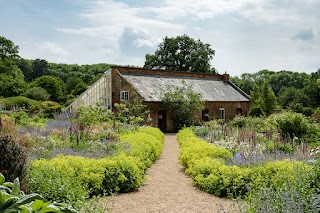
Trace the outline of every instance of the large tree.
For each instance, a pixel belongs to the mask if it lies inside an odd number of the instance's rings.
[[[266,115],[269,116],[273,111],[276,107],[277,103],[277,100],[275,95],[267,79],[264,79],[262,87],[260,87],[256,84],[254,84],[253,90],[251,90],[250,96],[251,94],[251,99],[253,107],[261,107]]]
[[[44,89],[51,95],[50,98],[50,99],[54,101],[58,101],[61,97],[63,93],[62,87],[63,83],[61,80],[53,76],[45,75],[36,79],[32,82],[30,84],[31,87],[40,87]]]
[[[20,69],[16,66],[16,61],[20,58],[18,54],[18,46],[14,45],[14,43],[4,37],[0,36],[0,96],[8,97],[13,96],[19,95],[24,89],[26,85],[25,86],[24,76]]]
[[[210,44],[203,43],[202,41],[193,39],[186,35],[174,37],[165,37],[162,43],[159,44],[158,48],[155,52],[155,54],[147,54],[145,63],[144,68],[153,69],[173,70],[178,71],[183,71],[201,73],[215,73],[215,69],[210,65],[210,60],[214,57],[215,51],[210,46]]]
[[[47,75],[48,73],[49,65],[47,61],[43,59],[37,59],[32,62],[32,67],[33,71],[32,80],[33,80],[40,77],[44,75]]]
[[[19,54],[18,56],[19,51],[19,47],[12,42],[11,40],[7,39],[4,37],[0,36],[0,56],[2,60],[6,59],[10,59],[14,60],[19,58]]]

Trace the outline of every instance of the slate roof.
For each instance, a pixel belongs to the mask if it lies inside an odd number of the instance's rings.
[[[193,77],[171,76],[141,74],[127,73],[122,72],[121,75],[128,83],[132,85],[141,96],[148,102],[159,102],[159,91],[167,85],[175,86],[179,86],[179,87],[183,85],[182,81],[184,81],[189,85],[193,85],[193,90],[201,94],[203,99],[207,101],[231,102],[232,101],[250,101],[250,97],[238,88],[231,82],[226,82],[221,79],[216,79],[212,78],[208,79]]]

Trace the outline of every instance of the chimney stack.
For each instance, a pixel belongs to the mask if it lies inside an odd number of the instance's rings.
[[[223,78],[225,82],[229,82],[229,74],[227,74],[226,70],[224,74],[223,73]]]

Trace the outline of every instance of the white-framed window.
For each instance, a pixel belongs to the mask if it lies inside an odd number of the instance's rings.
[[[120,100],[123,101],[128,101],[129,99],[129,91],[121,91],[120,94]]]
[[[224,108],[220,108],[219,111],[219,119],[223,119],[224,121],[225,117],[225,109]]]

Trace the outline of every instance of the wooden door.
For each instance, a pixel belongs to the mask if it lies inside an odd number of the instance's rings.
[[[167,117],[166,110],[159,110],[158,113],[158,128],[163,132],[167,132]]]

